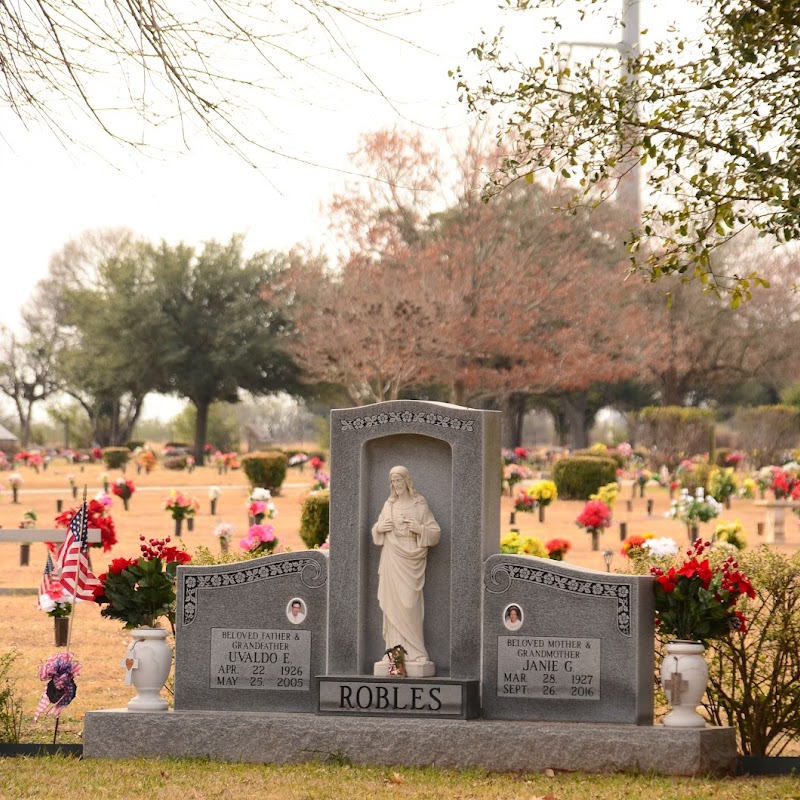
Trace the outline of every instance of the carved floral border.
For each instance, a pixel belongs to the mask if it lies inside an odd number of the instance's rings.
[[[187,627],[194,621],[197,611],[197,593],[199,589],[236,586],[299,573],[300,579],[305,586],[316,589],[324,585],[327,580],[327,572],[323,567],[323,563],[317,559],[293,557],[257,566],[242,568],[241,564],[234,565],[227,570],[204,573],[193,573],[185,577],[183,583],[183,609],[182,624]]]
[[[587,595],[599,598],[617,599],[617,628],[622,635],[631,637],[630,587],[623,584],[564,576],[539,568],[508,563],[500,563],[495,565],[485,579],[486,590],[492,593],[504,593],[509,587],[513,579],[535,583],[571,593]]]
[[[358,430],[387,424],[406,423],[432,425],[455,430],[461,430],[467,432],[474,432],[475,420],[445,415],[433,412],[391,411],[347,419],[341,419],[341,431],[347,431]]]

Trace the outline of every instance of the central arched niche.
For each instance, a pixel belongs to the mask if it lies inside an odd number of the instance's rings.
[[[371,674],[374,662],[381,658],[385,650],[382,634],[382,614],[377,600],[378,570],[381,548],[372,542],[371,531],[389,494],[389,472],[392,467],[402,465],[408,469],[418,492],[424,496],[442,532],[440,543],[429,550],[424,591],[425,607],[425,641],[430,659],[436,664],[436,676],[448,676],[450,672],[451,599],[450,592],[453,548],[457,546],[457,532],[452,532],[453,500],[452,448],[447,441],[420,434],[395,434],[372,439],[363,444],[361,456],[361,483],[360,532],[367,557],[362,562],[364,573],[360,583],[365,589],[360,600],[360,617],[365,623],[360,669],[363,674]]]

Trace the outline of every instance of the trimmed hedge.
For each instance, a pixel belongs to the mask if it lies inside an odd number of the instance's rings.
[[[300,536],[305,545],[310,549],[319,547],[327,540],[329,533],[330,492],[326,490],[309,494],[303,502],[301,511],[300,528]]]
[[[648,459],[652,467],[657,468],[665,465],[673,472],[681,461],[696,454],[708,452],[713,449],[714,415],[712,411],[693,407],[667,406],[669,407],[645,407],[637,415],[640,442],[650,449]]]
[[[285,453],[277,451],[256,451],[241,457],[241,465],[253,489],[259,487],[269,489],[273,494],[278,494],[281,486],[285,479],[288,468],[288,458]]]
[[[796,447],[800,428],[800,411],[794,406],[774,405],[739,409],[733,420],[733,425],[737,431],[741,447],[749,456],[756,468],[773,464],[783,463],[788,453]]]
[[[589,450],[579,450],[572,452],[571,457],[588,457],[614,460],[619,468],[624,468],[627,459],[615,449],[608,449],[604,451],[587,449]]]
[[[556,485],[559,498],[567,500],[572,499],[588,500],[590,495],[596,493],[600,487],[617,480],[617,465],[615,460],[608,458],[603,458],[592,456],[580,456],[561,459],[554,464],[553,471],[553,480]]]
[[[102,453],[103,461],[107,469],[124,469],[128,462],[131,452],[127,447],[106,447]]]

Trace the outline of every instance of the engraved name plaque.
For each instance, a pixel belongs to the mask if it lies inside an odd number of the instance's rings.
[[[311,632],[307,630],[292,631],[285,630],[211,628],[210,678],[210,689],[248,689],[306,691],[310,690]]]
[[[600,639],[538,636],[498,636],[497,696],[539,699],[591,701],[600,699]]]

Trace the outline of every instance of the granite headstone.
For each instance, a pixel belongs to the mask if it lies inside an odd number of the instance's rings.
[[[324,674],[327,643],[327,557],[322,551],[301,551],[268,556],[233,564],[206,566],[181,566],[178,572],[178,599],[176,619],[175,710],[262,711],[289,711],[313,713],[317,708],[318,676]]]
[[[535,557],[496,554],[486,561],[484,577],[483,630],[483,717],[492,719],[622,723],[649,725],[653,723],[654,613],[652,578],[595,571]]]

